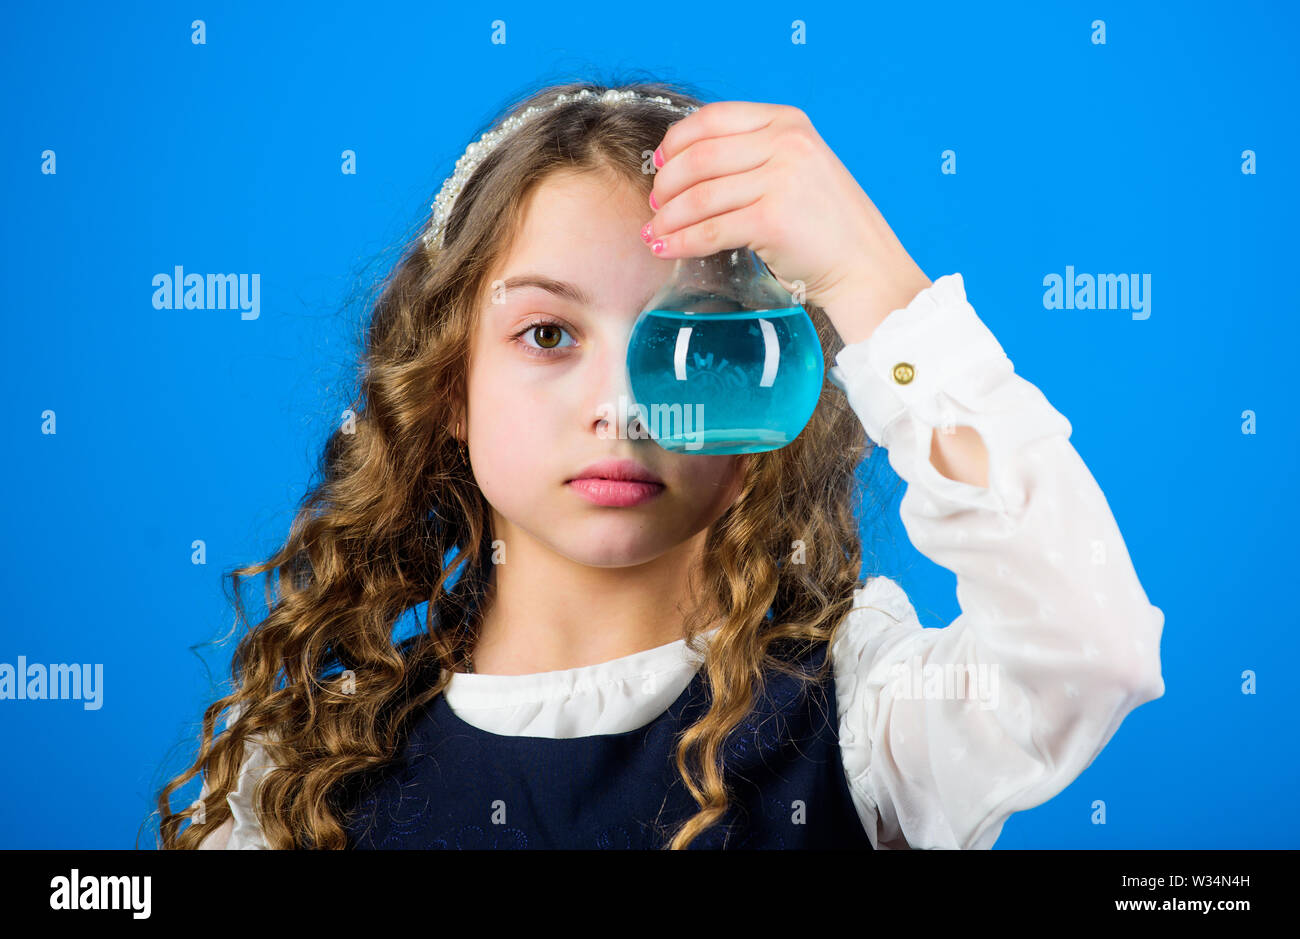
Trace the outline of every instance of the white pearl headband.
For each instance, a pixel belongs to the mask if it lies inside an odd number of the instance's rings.
[[[521,113],[509,117],[498,127],[486,133],[476,142],[472,142],[456,164],[454,172],[444,183],[432,206],[431,222],[423,237],[425,248],[442,247],[446,223],[449,218],[456,199],[464,185],[477,167],[498,144],[518,127],[536,114],[570,101],[591,98],[604,103],[615,104],[634,98],[659,104],[669,110],[685,115],[697,110],[698,106],[677,104],[665,96],[645,96],[631,90],[608,89],[599,95],[587,88],[575,94],[561,93],[552,102],[539,106],[531,106]]]

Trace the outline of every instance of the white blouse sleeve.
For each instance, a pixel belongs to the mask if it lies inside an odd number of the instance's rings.
[[[831,645],[843,763],[859,816],[876,848],[990,848],[1010,814],[1039,805],[1061,792],[1095,759],[1129,711],[1165,693],[1158,648],[1165,615],[1147,600],[1104,495],[1069,439],[1071,425],[1030,382],[1017,375],[999,343],[968,303],[960,273],[941,277],[881,323],[869,338],[841,349],[836,360],[851,406],[907,487],[898,513],[915,548],[956,575],[960,615],[946,628],[923,628],[903,590],[886,577],[874,577],[855,593],[855,606]],[[964,425],[978,431],[988,451],[988,488],[944,478],[930,462],[932,429]]]
[[[239,772],[236,790],[227,794],[227,803],[233,816],[204,838],[198,849],[270,849],[259,824],[254,806],[255,787],[273,767],[263,747],[254,741],[246,740],[244,745],[245,755]],[[226,725],[227,729],[236,721],[241,707],[235,704],[231,709]],[[210,790],[205,776],[199,798],[205,798]]]

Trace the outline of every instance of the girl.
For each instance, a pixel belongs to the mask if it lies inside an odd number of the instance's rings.
[[[467,153],[373,306],[354,425],[335,431],[322,457],[323,479],[308,495],[282,548],[263,563],[232,572],[240,620],[239,577],[275,572],[268,616],[241,640],[233,660],[234,691],[206,709],[197,761],[159,793],[164,847],[697,847],[990,848],[1009,815],[1051,799],[1089,765],[1132,709],[1164,694],[1158,650],[1164,615],[1144,595],[1104,496],[1069,440],[1071,425],[1014,367],[967,301],[960,273],[929,282],[861,189],[797,108],[746,102],[702,103],[665,83],[610,89],[581,83],[541,89]],[[614,433],[600,414],[626,394],[625,348],[635,318],[681,257],[694,257],[747,244],[791,291],[801,287],[824,350],[833,348],[847,396],[827,387],[807,428],[781,450],[733,456],[667,452],[642,434]],[[924,629],[900,586],[882,575],[862,580],[855,469],[868,445],[866,431],[908,486],[899,514],[915,547],[956,573],[961,615],[945,629]],[[169,794],[201,772],[201,803],[172,813]],[[427,600],[422,632],[395,643],[396,619]],[[229,708],[226,732],[214,740],[214,721]]]

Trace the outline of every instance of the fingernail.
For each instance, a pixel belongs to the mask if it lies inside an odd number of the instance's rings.
[[[652,191],[649,197],[649,203],[654,210],[658,212],[659,206]]]
[[[644,241],[648,242],[650,238],[652,225],[652,222],[647,222],[641,230],[641,236]]]
[[[656,239],[651,245],[652,251],[657,254],[661,253],[664,247],[664,242],[660,239]]]
[[[653,155],[653,162],[658,167],[662,167],[665,161],[662,152],[662,147],[657,147]]]

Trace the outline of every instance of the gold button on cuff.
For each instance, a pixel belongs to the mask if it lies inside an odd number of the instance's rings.
[[[909,383],[913,380],[915,373],[914,367],[910,363],[900,362],[893,367],[893,377],[896,383],[905,385]]]

